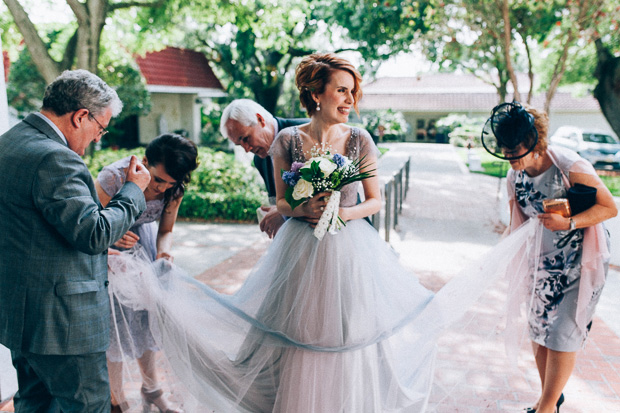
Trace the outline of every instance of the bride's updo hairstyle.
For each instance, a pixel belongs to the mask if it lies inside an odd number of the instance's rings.
[[[354,81],[354,87],[351,92],[354,100],[354,109],[359,116],[358,103],[362,96],[360,84],[363,78],[354,66],[347,60],[332,53],[314,53],[304,58],[296,69],[295,83],[300,93],[300,101],[302,105],[306,109],[309,116],[315,115],[316,111],[317,105],[312,96],[312,93],[319,94],[323,93],[326,85],[329,81],[332,73],[338,70],[342,70],[352,74]]]

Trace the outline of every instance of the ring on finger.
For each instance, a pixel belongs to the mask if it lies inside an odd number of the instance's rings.
[[[324,211],[324,207],[322,205],[320,208],[321,211]]]

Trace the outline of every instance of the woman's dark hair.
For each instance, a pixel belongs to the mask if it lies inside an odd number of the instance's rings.
[[[196,145],[190,140],[183,137],[181,135],[168,133],[160,135],[148,144],[145,151],[145,156],[150,166],[163,165],[167,174],[177,181],[176,185],[166,191],[164,195],[164,201],[166,204],[171,200],[180,198],[184,194],[185,186],[191,181],[191,172],[198,167],[198,153]]]

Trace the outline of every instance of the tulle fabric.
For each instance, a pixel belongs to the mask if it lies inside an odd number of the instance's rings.
[[[436,368],[437,345],[462,339],[467,323],[475,322],[475,317],[492,318],[494,328],[479,332],[479,340],[496,339],[504,327],[506,306],[481,315],[465,315],[467,311],[491,285],[504,278],[523,291],[522,303],[511,303],[515,321],[525,307],[530,276],[536,266],[536,243],[540,244],[541,225],[534,219],[505,239],[490,252],[462,271],[435,294],[422,287],[414,276],[403,269],[393,251],[364,220],[351,221],[338,234],[328,234],[319,242],[307,224],[297,220],[287,221],[239,291],[233,296],[222,295],[189,277],[179,268],[162,259],[151,263],[138,251],[110,257],[111,293],[127,307],[148,310],[153,335],[162,351],[165,374],[176,399],[181,401],[186,411],[245,412],[425,412],[433,389],[435,409],[458,394],[449,359],[442,359],[440,368]],[[521,328],[514,327],[510,335],[515,343],[519,340]],[[125,373],[125,383],[133,380]]]

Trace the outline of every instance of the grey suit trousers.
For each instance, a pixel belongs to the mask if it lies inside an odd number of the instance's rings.
[[[44,355],[15,351],[11,351],[13,364],[17,372],[19,390],[14,397],[15,413],[54,413],[62,411],[64,413],[110,413],[111,400],[105,352],[100,352],[81,355]]]

